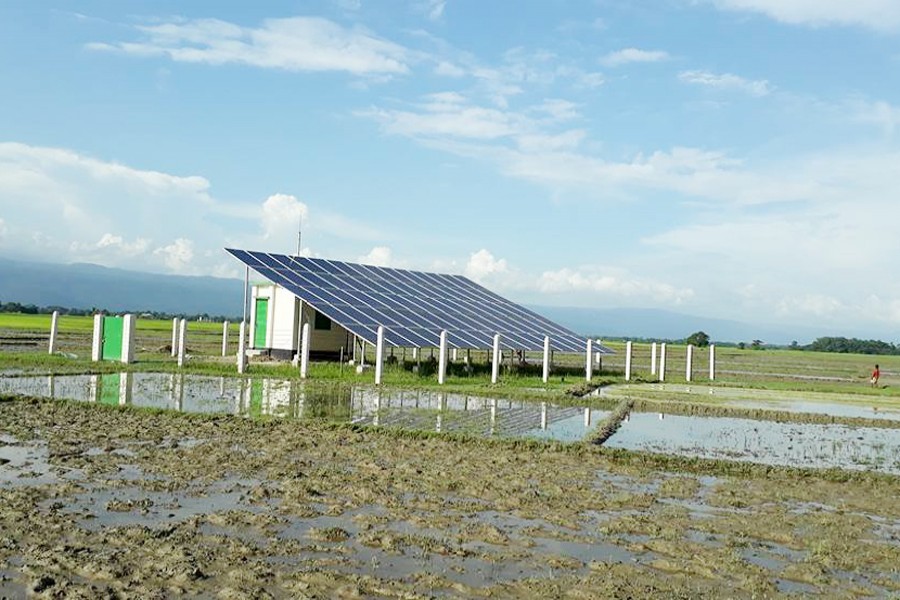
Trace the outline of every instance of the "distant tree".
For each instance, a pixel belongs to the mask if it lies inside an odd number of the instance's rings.
[[[799,346],[797,341],[795,340],[793,340],[790,345],[790,349],[795,350],[799,349]]]
[[[710,341],[709,335],[702,331],[699,331],[692,334],[686,339],[686,343],[693,345],[697,347],[707,347]]]
[[[737,349],[744,350],[746,347],[746,343],[744,342],[739,342],[737,346],[739,348]]]
[[[755,339],[751,342],[751,348],[756,350],[761,349],[764,344],[765,343],[761,340]]]

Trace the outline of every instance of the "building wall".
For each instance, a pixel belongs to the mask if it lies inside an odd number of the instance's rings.
[[[347,347],[347,331],[337,323],[332,322],[329,330],[315,329],[315,310],[307,303],[303,302],[284,288],[271,284],[257,284],[252,286],[250,318],[250,347],[261,350],[275,350],[295,352],[298,347],[299,326],[298,318],[302,310],[303,322],[310,322],[310,350],[314,352],[339,352],[343,346],[346,354],[352,353],[352,348]],[[255,328],[255,307],[257,298],[268,299],[266,348],[256,348],[253,344]]]

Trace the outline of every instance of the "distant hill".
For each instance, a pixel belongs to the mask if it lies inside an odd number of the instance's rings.
[[[155,274],[104,267],[92,264],[62,264],[16,261],[0,258],[0,301],[84,309],[95,307],[118,311],[156,311],[177,314],[204,314],[233,317],[242,315],[242,280]]]
[[[117,311],[156,311],[177,314],[205,314],[232,317],[241,316],[242,280],[155,274],[104,267],[91,264],[60,264],[18,261],[0,258],[0,301],[84,309],[96,307]],[[801,327],[784,328],[693,316],[664,310],[627,308],[599,309],[546,306],[530,306],[533,310],[580,334],[597,336],[669,339],[682,339],[699,330],[705,331],[714,341],[725,342],[751,341],[756,338],[774,344],[789,344],[793,339],[804,345],[819,336],[832,334]]]
[[[548,306],[529,306],[532,310],[580,334],[617,338],[683,339],[698,331],[705,331],[715,342],[748,342],[758,339],[771,344],[786,345],[795,340],[802,345],[823,334],[812,328],[794,326],[788,329],[774,325],[761,325],[721,319],[693,316],[660,309],[620,308],[600,309]]]

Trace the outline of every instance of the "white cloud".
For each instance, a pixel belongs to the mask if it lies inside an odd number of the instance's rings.
[[[261,212],[261,222],[264,240],[280,243],[288,243],[297,239],[298,228],[307,224],[309,211],[307,205],[301,202],[295,196],[278,193],[270,196],[263,202]]]
[[[509,272],[509,268],[506,259],[496,259],[487,249],[481,249],[471,255],[464,269],[464,274],[471,279],[477,282],[481,282],[492,276],[505,274]]]
[[[707,71],[699,70],[681,71],[678,75],[679,80],[687,83],[701,85],[723,90],[735,90],[759,97],[765,96],[771,93],[774,88],[765,80],[749,80],[733,74],[717,74]]]
[[[900,3],[894,0],[711,0],[715,5],[722,9],[760,13],[781,22],[798,25],[816,26],[839,25],[861,26],[880,31],[892,31],[900,29]]]
[[[375,266],[386,267],[394,266],[391,249],[384,246],[376,246],[367,254],[358,258],[358,262]]]
[[[183,238],[178,238],[172,243],[166,246],[158,248],[153,251],[154,255],[162,256],[166,265],[172,272],[182,274],[194,274],[196,271],[193,264],[194,254],[194,245],[193,241]]]
[[[777,311],[780,316],[785,317],[807,316],[822,317],[831,317],[838,314],[846,308],[841,301],[833,297],[821,294],[805,294],[798,297],[786,297],[781,299],[777,305]]]
[[[670,57],[668,53],[664,51],[652,50],[643,50],[635,48],[626,48],[608,54],[600,59],[600,63],[609,67],[616,67],[627,64],[634,63],[658,62],[668,60]]]
[[[419,0],[416,6],[417,10],[423,14],[429,19],[436,22],[442,18],[446,7],[446,0]]]
[[[303,242],[333,238],[343,241],[383,240],[385,235],[368,225],[325,210],[315,212],[315,219],[309,220],[310,207],[288,194],[274,194],[262,200],[236,203],[222,202],[209,195],[210,183],[203,177],[173,175],[100,160],[69,150],[0,142],[0,195],[4,219],[0,223],[0,255],[54,262],[93,262],[107,266],[159,272],[235,275],[234,260],[224,254],[223,247],[235,247],[295,253],[298,223],[304,219]]]
[[[145,36],[142,41],[112,44],[102,43],[87,44],[89,49],[121,52],[138,56],[165,56],[177,62],[198,63],[214,65],[239,64],[292,71],[343,71],[358,75],[388,75],[408,73],[410,54],[406,48],[378,37],[360,28],[349,29],[326,19],[311,17],[293,17],[280,19],[267,19],[257,28],[243,27],[217,19],[178,20],[136,27]]]
[[[540,292],[550,294],[567,294],[587,292],[597,296],[614,297],[619,300],[626,300],[633,302],[637,299],[668,304],[679,304],[695,295],[691,288],[679,288],[670,284],[653,281],[635,277],[615,269],[600,269],[596,267],[582,267],[577,269],[565,268],[555,271],[547,271],[541,274],[537,282],[537,288]]]
[[[897,127],[900,126],[900,107],[895,106],[883,101],[877,101],[875,102],[860,102],[856,104],[854,108],[856,119],[861,122],[872,124],[881,128],[886,135],[892,135]]]

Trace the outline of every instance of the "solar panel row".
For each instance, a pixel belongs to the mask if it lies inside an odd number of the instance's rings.
[[[458,348],[487,349],[492,347],[494,334],[501,334],[501,347],[520,350],[542,351],[544,336],[549,336],[553,350],[582,353],[587,345],[585,339],[541,316],[501,297],[461,276],[386,268],[338,261],[232,249],[225,250],[266,279],[283,287],[352,333],[373,344],[377,338],[377,327],[384,326],[386,343],[398,347],[438,347],[441,331],[447,331],[449,346]],[[612,353],[607,348],[595,344],[595,350],[602,353]]]

